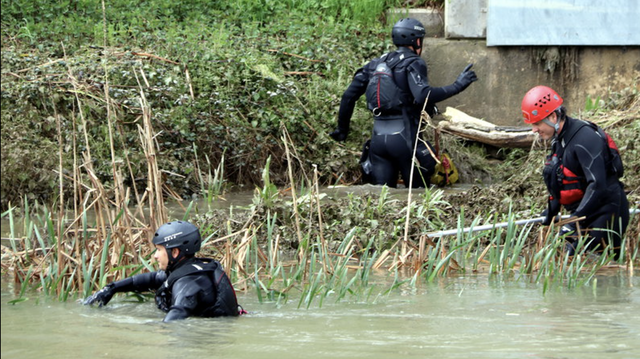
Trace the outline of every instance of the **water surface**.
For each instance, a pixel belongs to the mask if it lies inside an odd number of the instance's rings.
[[[572,290],[556,288],[543,294],[541,286],[520,281],[504,280],[498,276],[476,275],[441,279],[434,283],[401,288],[386,296],[337,303],[329,298],[319,307],[317,303],[308,308],[298,308],[297,297],[283,303],[259,303],[255,293],[238,293],[240,302],[250,313],[239,318],[194,318],[172,323],[161,323],[163,315],[152,302],[138,303],[119,295],[105,308],[86,307],[72,300],[61,302],[33,294],[28,301],[13,305],[7,303],[15,298],[5,282],[2,288],[2,358],[202,358],[207,357],[240,359],[253,358],[545,358],[640,358],[640,280],[621,274],[597,276],[597,284]]]

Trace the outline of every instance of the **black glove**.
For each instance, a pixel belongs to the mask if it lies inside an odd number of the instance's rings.
[[[470,68],[474,65],[472,64],[468,64],[458,77],[454,83],[459,90],[459,91],[463,91],[465,89],[473,82],[477,81],[477,77],[474,71],[470,70]]]
[[[548,202],[548,206],[546,210],[540,215],[545,217],[545,218],[542,223],[543,225],[547,226],[554,222],[555,217],[556,217],[560,210],[560,204],[558,200],[554,198],[555,199],[549,199]]]
[[[84,300],[83,305],[91,305],[97,303],[100,308],[105,305],[111,300],[112,296],[116,293],[114,284],[110,283],[100,290]]]
[[[570,224],[566,225],[564,225],[560,230],[559,235],[560,237],[564,237],[568,240],[573,239],[573,240],[577,239],[575,233],[576,231],[574,227]]]
[[[348,133],[348,131],[345,131],[339,128],[337,128],[337,129],[329,134],[334,140],[341,142],[345,141],[347,137]]]

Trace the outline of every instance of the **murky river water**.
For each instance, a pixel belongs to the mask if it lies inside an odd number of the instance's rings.
[[[422,284],[409,294],[399,289],[389,295],[365,302],[326,302],[320,307],[315,305],[308,309],[299,309],[295,299],[283,304],[259,303],[255,293],[239,294],[239,301],[250,313],[239,318],[212,319],[194,318],[167,324],[161,322],[163,315],[152,302],[136,303],[118,296],[105,308],[86,307],[72,300],[64,303],[36,296],[15,305],[7,303],[14,298],[4,282],[2,293],[2,358],[193,358],[208,357],[241,359],[248,358],[558,358],[640,358],[640,279],[618,274],[597,277],[597,285],[572,290],[555,289],[543,294],[541,287],[521,281],[508,281],[484,275],[440,279],[437,283]]]

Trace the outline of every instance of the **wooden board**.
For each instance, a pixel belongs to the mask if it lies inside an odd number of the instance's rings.
[[[497,147],[520,148],[527,148],[532,146],[533,142],[537,139],[537,135],[532,132],[530,127],[497,126],[489,122],[471,116],[461,111],[448,106],[443,114],[445,120],[438,122],[437,127],[444,132],[475,141],[491,145]]]

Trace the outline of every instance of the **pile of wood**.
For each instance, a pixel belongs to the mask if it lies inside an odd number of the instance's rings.
[[[498,126],[489,122],[468,115],[461,111],[451,107],[447,107],[443,115],[445,119],[437,123],[436,127],[440,129],[441,131],[471,140],[503,148],[530,148],[538,136],[532,132],[530,127]]]

